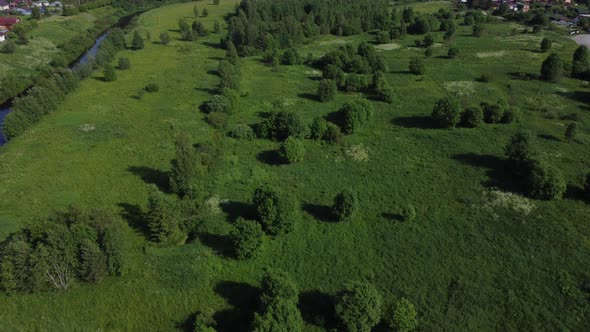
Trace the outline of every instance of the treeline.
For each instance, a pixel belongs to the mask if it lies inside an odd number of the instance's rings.
[[[363,2],[351,0],[337,0],[328,2],[319,0],[292,0],[279,2],[270,0],[243,0],[237,9],[235,15],[230,18],[228,24],[228,39],[233,42],[238,51],[242,55],[251,55],[277,48],[281,49],[290,48],[307,37],[311,37],[323,34],[352,35],[374,29],[382,29],[388,18],[389,9],[387,0],[375,0],[369,5]]]
[[[111,5],[114,2],[111,0],[96,0],[92,1],[86,2],[77,6],[78,7],[72,6],[66,6],[63,10],[62,15],[65,16],[69,16],[77,14],[81,12],[85,12],[89,10],[95,9],[97,8]]]
[[[91,283],[98,283],[108,275],[121,275],[125,269],[126,241],[121,222],[113,218],[108,212],[101,210],[84,211],[75,207],[71,207],[65,212],[56,213],[48,218],[34,222],[31,226],[9,236],[0,246],[0,289],[8,294],[19,292],[35,292],[53,289],[65,291],[76,281]]]

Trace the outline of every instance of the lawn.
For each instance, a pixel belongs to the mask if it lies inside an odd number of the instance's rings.
[[[126,275],[107,279],[99,285],[79,285],[64,294],[46,293],[8,297],[0,294],[0,330],[170,330],[183,327],[193,312],[200,311],[213,315],[220,331],[244,331],[254,309],[261,271],[268,266],[280,267],[291,274],[301,290],[300,305],[308,331],[320,331],[330,322],[329,303],[346,281],[363,279],[375,283],[388,305],[401,295],[412,301],[418,310],[421,330],[588,330],[588,304],[581,286],[589,281],[590,251],[590,206],[571,193],[559,201],[517,200],[503,192],[509,189],[502,150],[509,137],[522,126],[534,133],[540,154],[560,169],[574,190],[590,168],[588,97],[589,87],[569,77],[557,83],[514,79],[518,72],[537,74],[546,54],[536,51],[544,34],[554,39],[553,50],[569,61],[576,47],[575,42],[553,32],[511,35],[512,23],[487,24],[485,36],[472,38],[470,27],[459,26],[453,44],[461,50],[458,59],[447,59],[441,33],[435,33],[434,55],[426,60],[426,75],[414,76],[407,71],[409,58],[424,55],[424,49],[414,47],[414,39],[424,36],[408,36],[381,48],[390,70],[386,75],[398,98],[392,105],[372,101],[376,115],[360,132],[347,136],[341,145],[329,145],[307,140],[305,161],[290,165],[275,165],[270,157],[279,144],[268,140],[235,140],[208,125],[199,109],[219,82],[214,70],[226,52],[217,46],[222,35],[216,33],[190,44],[179,40],[177,20],[182,17],[192,20],[194,2],[156,8],[140,16],[137,29],[152,36],[143,50],[119,53],[131,60],[131,70],[118,72],[116,82],[104,82],[99,70],[66,99],[65,103],[25,134],[0,149],[0,238],[70,203],[109,209],[129,221],[129,236],[134,247]],[[176,133],[188,131],[196,144],[210,144],[216,152],[214,165],[202,179],[203,204],[211,208],[201,221],[197,238],[179,247],[158,247],[145,240],[137,214],[146,204],[148,182],[165,188]],[[331,114],[355,95],[339,92],[334,100],[323,104],[314,99],[319,72],[306,65],[282,66],[274,73],[258,56],[242,60],[240,111],[230,117],[228,128],[238,123],[257,123],[271,110],[271,101],[278,100],[310,121],[316,116]],[[251,262],[232,259],[227,236],[234,218],[248,209],[253,189],[264,182],[294,191],[302,202],[303,220],[290,235],[265,239],[262,255]],[[464,107],[503,98],[524,112],[520,124],[487,125],[474,129],[432,129],[427,120],[435,100],[451,92],[458,94]],[[354,188],[359,194],[361,211],[353,221],[338,224],[326,217],[335,194],[344,188]],[[300,54],[318,56],[343,44],[374,39],[370,34],[351,37],[325,36],[300,46]],[[198,2],[199,10],[207,8],[210,16],[200,19],[208,29],[234,9],[235,1],[222,1],[220,7]],[[567,144],[562,136],[573,113],[579,118],[579,137]],[[408,203],[416,207],[418,217],[411,223],[398,221],[398,214]],[[158,83],[161,91],[136,98],[138,90],[152,82]],[[160,32],[169,32],[173,40],[167,47],[156,42]],[[484,73],[491,77],[490,83],[476,81]],[[502,193],[490,194],[494,187]]]

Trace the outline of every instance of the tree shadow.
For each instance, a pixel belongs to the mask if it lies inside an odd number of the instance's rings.
[[[342,128],[344,124],[344,117],[341,111],[338,110],[330,113],[326,115],[326,120],[333,123],[339,127]]]
[[[320,101],[317,95],[309,93],[300,93],[302,94],[298,94],[298,97],[306,99],[313,101],[320,102]]]
[[[220,77],[219,71],[215,69],[210,69],[212,70],[208,70],[206,73],[213,76]]]
[[[154,184],[158,187],[160,191],[167,193],[171,193],[170,185],[169,180],[170,177],[169,172],[161,171],[154,168],[143,166],[131,166],[126,169],[135,175],[140,177],[143,181],[149,184]]]
[[[219,281],[213,290],[226,300],[233,308],[219,311],[214,314],[214,320],[216,321],[217,331],[222,332],[234,332],[248,331],[253,319],[254,313],[259,306],[258,299],[261,291],[258,288],[246,283],[230,281]]]
[[[399,70],[395,71],[391,71],[392,74],[412,74],[411,71],[407,70]]]
[[[149,227],[146,221],[145,215],[139,205],[126,203],[118,203],[117,205],[121,210],[120,215],[123,219],[127,221],[128,225],[137,232],[142,235],[146,238],[150,237]]]
[[[301,292],[299,299],[299,307],[303,318],[307,323],[323,328],[328,331],[337,328],[337,323],[335,318],[334,303],[333,297],[327,294],[317,290],[311,290],[313,291]]]
[[[540,134],[536,136],[539,137],[539,138],[552,141],[561,142],[561,140],[553,135],[547,134]]]
[[[584,202],[589,202],[590,204],[590,198],[586,198],[583,188],[576,186],[577,185],[568,184],[567,187],[564,197],[567,199],[574,200],[578,200]]]
[[[430,116],[411,116],[409,117],[398,117],[391,120],[392,124],[403,127],[407,128],[430,129],[435,129],[437,128],[436,124]]]
[[[508,75],[509,75],[511,79],[516,80],[528,81],[529,80],[534,80],[538,78],[538,75],[532,73],[520,72],[509,72]]]
[[[208,233],[201,233],[197,236],[201,243],[215,251],[215,253],[223,257],[230,258],[234,256],[234,247],[229,236],[227,235],[216,234]]]
[[[225,49],[223,45],[220,43],[215,43],[207,41],[205,41],[201,43],[207,47],[211,47],[217,49]]]
[[[215,88],[207,88],[199,87],[194,89],[197,91],[199,91],[204,92],[211,95],[215,95],[219,93],[219,90]]]
[[[208,58],[211,60],[218,61],[224,60],[224,58],[220,56],[213,56]]]
[[[275,150],[266,150],[259,153],[258,153],[256,157],[258,161],[265,163],[272,166],[277,166],[283,164],[283,163],[277,151]]]
[[[479,155],[471,153],[453,155],[452,158],[464,164],[477,167],[489,169],[486,173],[489,178],[489,180],[483,183],[486,186],[499,188],[505,191],[515,192],[520,193],[524,193],[524,180],[522,176],[518,176],[507,161],[499,157],[491,155]]]
[[[382,217],[390,221],[396,221],[400,222],[404,221],[404,219],[402,215],[398,213],[382,213]]]
[[[590,92],[586,91],[581,91],[563,92],[557,91],[556,94],[562,97],[576,101],[580,102],[584,104],[585,104],[585,107],[581,107],[587,109],[588,107],[586,105],[590,104]]]
[[[255,220],[256,218],[255,208],[252,204],[234,201],[229,201],[220,204],[222,211],[227,214],[229,222],[234,222],[237,218],[241,217],[248,220]]]
[[[302,205],[302,209],[316,219],[320,221],[327,222],[337,222],[337,221],[330,206],[307,203]]]

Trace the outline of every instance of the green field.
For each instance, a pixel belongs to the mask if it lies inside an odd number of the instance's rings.
[[[571,187],[578,188],[590,167],[590,117],[587,104],[590,87],[568,77],[557,83],[513,79],[517,72],[537,74],[546,54],[536,51],[544,35],[554,38],[553,50],[569,61],[577,45],[565,37],[552,32],[510,35],[513,23],[487,24],[484,37],[471,37],[471,28],[459,25],[453,44],[461,50],[458,59],[447,59],[448,45],[442,44],[442,32],[437,32],[433,56],[426,59],[426,75],[417,77],[408,72],[409,58],[424,55],[424,49],[414,47],[414,35],[380,47],[390,70],[385,76],[399,98],[392,105],[373,101],[376,115],[365,127],[336,146],[307,140],[305,161],[290,165],[274,165],[267,156],[280,145],[269,140],[235,140],[207,124],[198,106],[209,99],[219,80],[214,72],[226,51],[216,46],[224,35],[216,33],[190,44],[179,40],[178,18],[193,19],[193,2],[157,8],[141,15],[137,29],[152,36],[143,50],[120,52],[131,60],[131,70],[118,72],[116,82],[104,82],[98,71],[65,100],[63,104],[26,133],[0,149],[0,238],[71,203],[109,209],[127,219],[134,251],[126,275],[108,278],[99,285],[78,285],[65,293],[42,293],[0,297],[0,330],[110,330],[179,330],[196,310],[213,315],[220,331],[246,330],[263,267],[274,266],[291,273],[301,291],[300,306],[308,331],[323,331],[325,304],[349,280],[370,280],[381,291],[387,305],[400,296],[408,298],[419,312],[420,330],[481,331],[550,330],[586,330],[590,328],[589,303],[581,285],[590,282],[590,205],[572,195],[557,201],[517,200],[505,194],[489,195],[490,189],[508,190],[502,147],[521,125],[532,132],[541,155],[559,168]],[[173,139],[181,130],[190,133],[195,144],[210,144],[216,152],[215,163],[201,179],[202,201],[210,209],[202,219],[196,239],[178,247],[159,247],[145,240],[135,214],[146,206],[147,182],[164,186],[174,151]],[[340,92],[332,102],[320,103],[309,96],[316,93],[318,70],[305,65],[281,66],[276,73],[258,57],[242,59],[240,110],[231,116],[229,125],[260,122],[277,98],[310,122],[315,116],[331,114],[356,95]],[[295,192],[302,202],[303,220],[291,234],[273,239],[267,237],[260,258],[241,262],[231,257],[227,237],[233,218],[249,205],[253,189],[265,182]],[[450,92],[457,93],[464,107],[503,98],[524,111],[520,124],[494,124],[472,129],[434,129],[426,124],[436,100]],[[347,187],[357,190],[362,210],[352,222],[336,223],[324,219],[336,193]],[[368,34],[350,37],[324,36],[300,46],[300,54],[318,56],[343,44],[374,40]],[[210,16],[200,19],[209,29],[235,8],[236,1],[222,1],[220,7],[198,2],[200,9],[207,7]],[[571,114],[579,116],[579,138],[567,144],[562,137]],[[397,215],[407,203],[416,206],[417,218],[411,223],[398,222]],[[136,99],[137,91],[153,81],[159,83],[161,91]],[[173,41],[165,47],[155,41],[161,32],[169,32]],[[492,78],[487,84],[475,80],[484,73]],[[55,31],[53,38],[64,38],[60,31]]]

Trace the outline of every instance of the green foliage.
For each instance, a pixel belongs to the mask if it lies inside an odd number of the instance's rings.
[[[213,29],[213,33],[216,33],[217,34],[221,32],[221,26],[219,22],[219,21],[216,20],[214,23]]]
[[[83,241],[80,247],[80,273],[82,280],[91,283],[99,283],[108,273],[107,261],[106,257],[99,247],[95,239]]]
[[[251,126],[250,126],[246,124],[237,124],[231,131],[229,134],[231,138],[232,137],[238,139],[250,140],[255,138],[255,134]]]
[[[301,57],[298,52],[296,48],[290,48],[286,50],[285,51],[281,57],[281,63],[285,65],[295,65],[301,63]]]
[[[198,21],[194,21],[192,24],[192,30],[195,35],[200,37],[207,36],[209,33],[202,22]]]
[[[505,112],[503,103],[499,102],[493,104],[485,103],[485,102],[480,105],[483,110],[484,118],[485,123],[500,123],[504,116],[504,112]]]
[[[39,8],[40,7],[35,6],[32,8],[32,12],[31,17],[32,19],[41,20],[42,18],[42,14]]]
[[[333,123],[329,122],[328,121],[327,126],[323,138],[326,142],[334,144],[340,143],[342,141],[343,137],[340,127]]]
[[[540,46],[540,48],[542,52],[546,52],[551,49],[552,45],[552,40],[546,37],[542,39]]]
[[[16,50],[16,44],[11,40],[6,40],[3,44],[0,50],[2,53],[11,54],[15,52]]]
[[[577,135],[577,124],[578,123],[572,122],[567,127],[564,135],[566,140],[566,141],[571,142]]]
[[[156,83],[150,83],[146,85],[144,89],[145,89],[145,91],[150,93],[154,93],[159,91],[159,85]]]
[[[129,58],[124,57],[120,57],[118,61],[118,69],[121,70],[126,70],[130,69],[131,66]]]
[[[198,17],[199,15],[199,11],[197,6],[195,5],[193,8],[193,12],[195,17]]]
[[[277,236],[291,232],[300,218],[299,203],[294,195],[290,193],[276,191],[267,187],[259,187],[254,191],[252,200],[263,228],[267,234]]]
[[[213,95],[208,103],[207,101],[206,108],[207,112],[210,113],[218,112],[225,113],[231,113],[232,111],[232,104],[230,100],[226,97],[222,95],[214,95],[214,97]]]
[[[459,54],[460,53],[458,48],[456,47],[450,47],[448,51],[448,57],[451,58],[456,58]]]
[[[103,69],[104,81],[107,82],[112,82],[116,80],[117,78],[116,70],[115,69],[112,65],[108,64],[105,64]]]
[[[305,148],[302,140],[292,137],[288,137],[285,141],[281,143],[279,150],[279,156],[283,162],[289,164],[301,161],[303,160],[305,153]]]
[[[548,81],[558,81],[562,77],[564,64],[560,57],[555,53],[550,54],[543,63],[541,69],[541,78]]]
[[[390,33],[389,31],[379,31],[377,34],[376,38],[376,42],[379,44],[387,44],[391,42],[391,38]]]
[[[247,259],[255,257],[259,254],[263,241],[263,231],[261,225],[254,221],[246,220],[240,217],[236,221],[234,224],[234,228],[231,233],[230,237],[234,246],[234,250],[235,254],[238,259]]]
[[[213,327],[215,326],[215,322],[213,318],[212,317],[201,312],[197,312],[194,316],[193,329],[194,332],[214,332],[217,330]]]
[[[417,313],[413,305],[408,299],[402,298],[396,302],[393,311],[393,316],[390,322],[390,328],[395,331],[406,332],[412,331],[418,326]]]
[[[328,101],[333,100],[337,90],[337,88],[336,84],[334,80],[326,79],[322,79],[319,83],[317,91],[317,95],[320,101],[324,102]]]
[[[171,161],[170,182],[170,187],[172,191],[182,197],[187,196],[192,196],[196,194],[196,185],[198,173],[196,154],[189,135],[185,133],[180,133],[175,140],[175,158]]]
[[[590,54],[587,47],[581,44],[575,51],[573,55],[572,70],[572,76],[583,79],[588,77],[588,73],[590,70]]]
[[[347,284],[343,291],[339,294],[335,308],[336,314],[344,331],[351,332],[370,332],[373,327],[379,323],[382,313],[382,297],[376,288],[371,284],[359,282],[355,282]]]
[[[345,82],[345,90],[348,92],[358,92],[363,91],[366,87],[367,89],[368,83],[366,77],[363,75],[351,73],[351,74],[346,75]]]
[[[105,254],[107,258],[107,267],[109,275],[122,275],[124,272],[124,268],[126,264],[127,258],[126,259],[127,246],[121,223],[114,222],[104,229],[103,238],[103,245]]]
[[[347,221],[352,220],[357,210],[359,205],[357,196],[356,192],[350,189],[346,189],[335,196],[333,205],[332,210],[338,221]]]
[[[431,34],[427,34],[424,38],[423,43],[425,47],[429,47],[433,45],[434,43],[434,38]]]
[[[431,57],[433,53],[433,47],[427,47],[424,52],[424,56],[427,58]]]
[[[217,129],[223,129],[226,127],[228,119],[228,115],[227,113],[219,112],[212,112],[206,115],[206,121],[213,127]]]
[[[525,131],[519,131],[511,137],[508,143],[504,149],[505,154],[509,160],[515,163],[519,164],[530,161],[535,157],[536,153],[533,148],[532,143],[532,137],[530,133]]]
[[[480,24],[479,24],[472,26],[472,35],[476,37],[481,37],[483,34],[485,30],[484,26]]]
[[[566,184],[560,172],[554,167],[543,162],[534,161],[527,179],[529,195],[534,198],[548,200],[556,200],[561,199],[566,190]]]
[[[177,221],[172,208],[172,202],[153,184],[149,186],[147,209],[145,216],[151,240],[157,242],[166,242],[175,231],[177,227]]]
[[[375,92],[381,101],[385,102],[390,104],[394,102],[395,98],[395,94],[393,90],[387,81],[383,76],[376,73],[374,76],[374,81],[373,85],[374,85]]]
[[[409,65],[408,67],[410,72],[415,75],[424,75],[425,73],[425,66],[424,62],[421,58],[417,57],[412,57],[414,58],[410,59]]]
[[[207,8],[204,8],[201,13],[202,15],[202,17],[207,17],[209,13],[208,12]]]
[[[252,330],[258,332],[277,332],[303,331],[303,320],[301,315],[297,306],[299,292],[296,285],[289,276],[281,270],[275,269],[267,269],[262,279],[262,293],[260,297],[261,309],[261,313],[256,313],[253,321]]]
[[[220,89],[232,89],[238,91],[239,89],[239,72],[238,67],[231,62],[227,60],[221,60],[218,67],[218,71],[220,78]]]
[[[160,44],[164,45],[168,45],[170,41],[170,34],[169,36],[168,32],[161,32],[159,38],[160,36]]]
[[[11,259],[8,257],[4,256],[0,264],[0,290],[9,295],[13,294],[17,289],[17,281],[15,275],[14,266]]]
[[[315,140],[319,140],[323,138],[326,133],[328,126],[328,122],[322,117],[315,117],[310,126],[310,137]]]
[[[484,117],[483,112],[481,108],[477,106],[466,108],[461,115],[461,125],[465,127],[472,128],[478,127],[483,123]]]
[[[239,56],[236,48],[232,41],[228,41],[227,45],[226,58],[231,64],[236,65],[238,64],[239,60]]]
[[[144,48],[144,40],[142,36],[140,35],[139,31],[135,30],[134,33],[132,41],[132,48],[135,50],[139,50]]]
[[[590,173],[588,173],[585,178],[585,180],[583,186],[583,192],[587,200],[590,200]]]
[[[451,96],[447,96],[440,99],[435,103],[432,114],[433,121],[434,119],[441,128],[453,128],[459,123],[461,115],[461,111],[459,103],[455,97]]]
[[[366,100],[361,98],[357,98],[353,100],[348,102],[347,102],[341,107],[339,111],[342,115],[343,121],[343,128],[344,133],[349,134],[353,133],[359,130],[373,115],[373,108],[371,104]]]
[[[403,221],[410,222],[412,222],[416,217],[416,211],[413,205],[411,204],[409,204],[403,208],[401,212],[401,214]]]
[[[261,123],[259,127],[259,136],[279,141],[283,141],[289,137],[304,139],[309,133],[309,129],[299,114],[291,111],[282,110],[271,112],[270,116]]]
[[[511,108],[505,110],[502,119],[502,123],[519,123],[522,115],[520,109],[516,107],[509,107]]]

